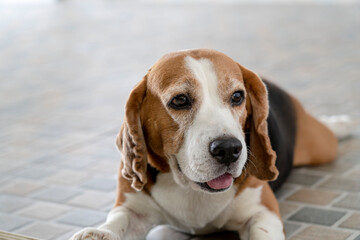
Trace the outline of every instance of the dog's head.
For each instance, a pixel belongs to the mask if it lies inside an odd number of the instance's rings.
[[[137,190],[141,190],[147,181],[146,172],[148,163],[161,171],[172,171],[175,181],[182,186],[190,186],[194,189],[209,192],[221,192],[230,188],[234,179],[245,174],[251,174],[262,180],[272,180],[276,178],[278,172],[275,166],[276,153],[271,148],[266,121],[268,114],[268,108],[267,91],[263,82],[256,74],[240,65],[224,54],[211,50],[201,49],[172,53],[164,56],[151,68],[143,79],[132,91],[127,102],[125,110],[125,119],[117,140],[118,146],[122,153],[122,175],[127,179],[132,180],[132,187]]]

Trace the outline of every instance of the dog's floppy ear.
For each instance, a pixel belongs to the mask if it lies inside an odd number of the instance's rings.
[[[147,77],[146,75],[138,85],[137,84],[130,94],[125,107],[125,117],[119,134],[117,137],[116,143],[122,154],[122,169],[121,173],[124,178],[132,181],[131,187],[137,191],[141,191],[147,182],[146,174],[147,166],[147,150],[142,129],[140,117],[140,110],[146,91]]]
[[[247,121],[250,132],[250,152],[249,160],[253,162],[248,164],[249,172],[262,180],[276,180],[278,173],[278,171],[275,165],[276,157],[276,152],[272,149],[270,140],[268,134],[267,118],[269,113],[269,107],[267,90],[264,83],[257,74],[240,65],[239,66],[242,72],[244,82],[247,93],[247,99],[248,103],[247,106],[249,115]]]

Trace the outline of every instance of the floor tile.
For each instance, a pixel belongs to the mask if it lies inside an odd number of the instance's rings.
[[[285,184],[278,189],[275,193],[277,199],[282,198],[289,194],[291,192],[295,190],[297,188],[294,185],[285,183]]]
[[[16,172],[16,176],[23,178],[33,179],[34,180],[38,180],[42,179],[55,172],[55,170],[51,168],[46,167],[42,167],[41,165],[38,166],[34,165],[36,166],[31,166],[24,168],[21,170]]]
[[[0,230],[2,230],[10,232],[16,229],[32,222],[32,220],[24,217],[19,217],[19,216],[2,213],[0,213]]]
[[[311,174],[303,173],[295,172],[297,173],[292,173],[287,181],[288,183],[301,184],[299,185],[311,186],[313,185],[321,179],[324,177],[322,176],[315,175]]]
[[[348,195],[341,199],[333,205],[336,207],[351,209],[360,210],[360,195],[356,194],[348,194]]]
[[[55,240],[69,240],[74,234],[78,232],[82,229],[84,229],[80,227],[74,228],[76,227],[72,227],[70,231],[65,234],[63,234],[60,236],[54,239]]]
[[[360,182],[358,179],[334,177],[326,181],[319,186],[319,188],[334,190],[340,191],[359,192],[360,192]]]
[[[10,184],[10,180],[12,180],[12,178],[10,176],[3,174],[0,176],[0,191],[8,184]]]
[[[18,195],[21,196],[25,196],[42,188],[44,184],[40,182],[33,181],[29,180],[17,179],[13,181],[5,186],[1,191],[2,192],[8,194]]]
[[[15,233],[18,233],[23,235],[41,239],[52,239],[60,236],[65,233],[70,232],[71,228],[67,226],[54,223],[48,223],[36,222],[36,223],[29,225],[15,231]]]
[[[111,206],[114,204],[116,196],[112,193],[103,192],[95,191],[87,191],[75,197],[66,203],[75,206],[83,207],[88,208],[99,209],[107,205]]]
[[[297,201],[300,202],[314,204],[323,205],[327,205],[332,202],[335,198],[339,196],[339,194],[337,193],[330,192],[317,190],[311,189],[302,188],[293,194],[288,197],[287,200]]]
[[[69,154],[64,157],[67,160],[62,161],[60,164],[60,166],[65,168],[75,170],[82,171],[85,169],[86,169],[93,164],[94,160],[92,159],[88,156],[76,156],[78,155],[73,156],[70,154]]]
[[[117,174],[120,162],[121,161],[102,161],[104,162],[99,162],[95,164],[93,164],[90,168],[89,166],[89,171],[95,174],[103,174],[109,176],[116,176]]]
[[[284,224],[285,232],[287,237],[290,236],[297,230],[301,227],[301,224],[299,224],[288,222],[284,222]]]
[[[346,212],[336,211],[327,209],[323,209],[308,207],[304,207],[288,218],[290,220],[302,222],[311,223],[329,226],[333,225],[333,224],[346,214]]]
[[[358,236],[353,240],[360,240],[360,235]]]
[[[354,166],[352,165],[354,164],[341,162],[339,160],[332,163],[318,166],[310,167],[310,169],[318,171],[322,171],[330,173],[341,174],[345,172],[351,168],[352,167]]]
[[[83,187],[90,189],[106,191],[111,191],[117,188],[116,187],[117,182],[115,178],[97,177],[95,177],[90,180],[84,183],[82,186]]]
[[[16,170],[20,169],[26,165],[27,164],[23,161],[10,161],[4,157],[1,157],[0,160],[0,173],[2,174],[12,172]]]
[[[353,229],[360,230],[360,213],[353,213],[351,216],[342,223],[341,222],[340,227],[344,228],[348,228]]]
[[[279,202],[280,212],[282,217],[286,216],[296,211],[299,207],[299,206],[293,203],[285,202]]]
[[[19,215],[41,220],[51,220],[57,217],[66,213],[71,210],[71,208],[67,206],[53,203],[42,202],[38,202],[24,209],[23,209],[17,213]]]
[[[315,226],[310,226],[291,237],[290,240],[346,240],[347,237],[351,235],[351,233],[344,231],[337,230]]]
[[[349,176],[360,179],[360,164],[358,167],[352,170],[349,174]]]
[[[47,177],[46,181],[61,185],[79,185],[88,179],[88,175],[86,172],[70,170],[61,170]]]
[[[81,193],[81,191],[71,188],[61,187],[57,186],[53,186],[45,189],[33,195],[33,198],[48,201],[61,203],[71,199],[72,198]]]
[[[68,213],[57,220],[59,223],[63,223],[82,227],[87,227],[94,226],[100,223],[105,222],[107,214],[106,213],[92,210],[79,209],[75,209],[77,210]]]
[[[25,198],[8,195],[3,194],[1,195],[0,196],[0,211],[9,213],[31,205],[33,202],[34,201]]]

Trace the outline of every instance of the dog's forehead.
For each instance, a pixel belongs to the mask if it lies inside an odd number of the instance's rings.
[[[242,81],[242,74],[237,63],[225,54],[216,51],[204,49],[197,50],[181,51],[168,54],[164,56],[154,64],[149,74],[148,79],[150,87],[161,91],[166,89],[176,84],[195,80],[193,73],[189,67],[187,59],[191,58],[195,60],[205,60],[210,62],[213,69],[219,80],[220,81],[225,81],[228,79],[236,79]]]

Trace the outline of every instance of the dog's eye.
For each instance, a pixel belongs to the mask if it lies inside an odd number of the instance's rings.
[[[244,98],[244,91],[237,91],[233,93],[231,97],[231,104],[234,106],[242,105],[240,104],[243,102]]]
[[[170,107],[176,109],[189,109],[191,107],[191,103],[188,97],[184,94],[179,94],[172,99],[169,104]]]

